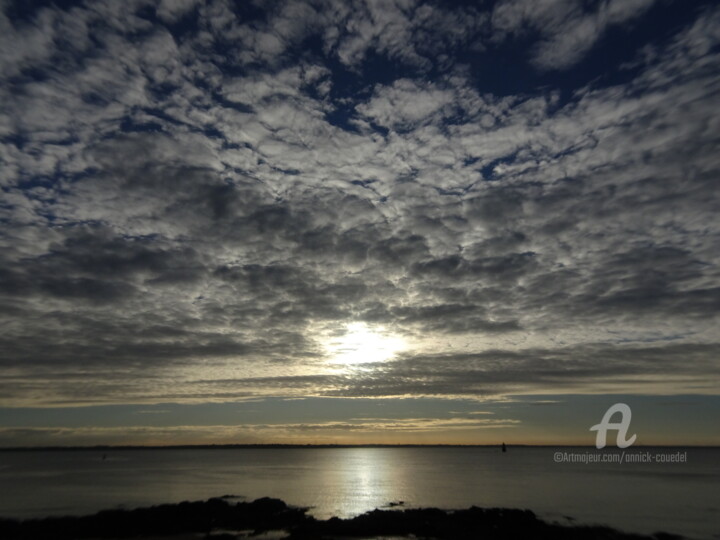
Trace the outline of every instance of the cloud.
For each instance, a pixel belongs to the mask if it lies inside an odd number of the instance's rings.
[[[510,36],[520,36],[531,31],[542,36],[531,55],[532,63],[538,68],[544,70],[559,70],[566,69],[579,62],[603,35],[609,27],[623,25],[639,17],[653,5],[656,0],[614,0],[590,3],[595,9],[589,12],[584,10],[582,4],[568,0],[547,0],[536,2],[521,0],[504,0],[497,3],[492,13],[493,39],[498,41]]]
[[[252,15],[218,0],[200,5],[189,2],[139,2],[122,9],[103,1],[67,10],[48,6],[21,20],[2,19],[15,48],[2,48],[0,252],[1,391],[5,405],[223,400],[267,396],[406,396],[479,397],[517,392],[709,392],[718,377],[710,359],[716,354],[718,301],[717,142],[719,10],[711,6],[668,38],[647,45],[613,82],[534,86],[509,96],[485,91],[471,61],[536,32],[537,42],[525,52],[541,70],[571,69],[608,29],[641,19],[651,2],[597,3],[589,12],[567,2],[499,2],[492,13],[416,2],[338,4],[279,2]],[[358,321],[411,344],[391,362],[336,372],[326,344]],[[69,29],[64,42],[56,29]]]
[[[185,16],[192,10],[197,8],[201,3],[197,0],[161,0],[160,4],[157,8],[156,13],[161,20],[166,23],[175,23],[184,16]]]
[[[654,346],[623,346],[606,343],[597,343],[551,349],[491,350],[475,353],[446,353],[406,356],[384,366],[377,366],[378,372],[356,376],[341,390],[330,389],[329,395],[355,396],[410,395],[457,397],[488,397],[497,394],[532,394],[543,393],[543,388],[552,388],[568,394],[622,393],[643,388],[645,392],[662,394],[666,374],[673,371],[676,375],[672,392],[709,393],[719,372],[713,364],[713,358],[717,353],[717,345],[697,346],[676,345]]]
[[[333,442],[346,442],[360,434],[372,437],[392,437],[402,442],[407,435],[465,432],[476,429],[501,430],[516,428],[521,422],[511,419],[464,418],[437,419],[433,418],[415,418],[393,419],[374,418],[370,419],[355,419],[345,422],[247,424],[240,426],[214,425],[187,425],[167,427],[146,426],[53,428],[46,427],[26,428],[0,428],[0,446],[35,446],[39,444],[63,446],[95,444],[119,445],[136,444],[155,445],[210,444],[253,444],[273,442],[278,443],[302,443],[306,437],[315,437],[318,441]]]

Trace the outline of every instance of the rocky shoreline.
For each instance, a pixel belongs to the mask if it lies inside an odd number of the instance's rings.
[[[131,510],[106,510],[93,515],[78,517],[55,517],[27,520],[0,519],[0,538],[8,540],[52,540],[131,538],[211,538],[217,540],[232,540],[262,535],[275,530],[275,538],[300,539],[371,538],[383,537],[406,538],[512,540],[526,539],[543,540],[681,540],[679,536],[661,533],[650,536],[625,533],[601,526],[571,526],[544,522],[529,510],[472,507],[464,510],[448,511],[435,508],[376,510],[348,519],[334,518],[319,520],[307,515],[307,509],[291,507],[281,500],[265,498],[249,502],[231,502],[224,498],[214,498],[206,501],[162,505]]]

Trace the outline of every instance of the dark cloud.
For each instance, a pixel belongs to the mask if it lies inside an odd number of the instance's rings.
[[[668,374],[698,381],[697,389],[708,391],[712,383],[699,384],[699,379],[704,374],[713,379],[719,374],[713,359],[718,351],[717,345],[681,345],[624,347],[604,344],[589,344],[584,346],[553,349],[526,349],[522,351],[490,350],[479,353],[449,353],[438,355],[415,355],[378,367],[378,371],[348,377],[342,387],[329,389],[329,395],[350,396],[374,396],[415,394],[429,396],[491,396],[497,393],[534,393],[541,389],[550,387],[571,393],[603,393],[623,391],[643,385],[653,388],[660,388]]]

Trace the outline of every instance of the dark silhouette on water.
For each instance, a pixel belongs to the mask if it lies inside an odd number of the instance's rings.
[[[503,441],[502,446],[502,451],[503,453],[507,452],[507,449],[505,444]]]
[[[430,539],[537,540],[682,540],[682,537],[661,533],[650,536],[623,533],[606,527],[594,526],[570,526],[544,522],[528,510],[472,507],[466,510],[448,511],[432,508],[396,510],[375,510],[350,519],[333,518],[326,520],[318,520],[305,514],[307,509],[289,507],[282,500],[266,498],[233,504],[223,499],[215,498],[204,502],[188,502],[129,510],[110,510],[83,517],[56,517],[22,521],[0,518],[0,538],[7,540],[52,540],[123,538],[142,538],[175,535],[205,534],[207,538],[222,538],[230,540],[246,536],[231,531],[251,531],[258,535],[268,531],[285,531],[288,539],[327,539],[347,537],[410,536]],[[215,530],[224,532],[212,534]]]

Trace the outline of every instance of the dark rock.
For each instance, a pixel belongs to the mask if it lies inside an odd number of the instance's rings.
[[[137,538],[187,533],[209,534],[214,530],[251,530],[257,533],[270,530],[287,530],[291,539],[330,539],[340,537],[404,536],[413,535],[420,538],[443,539],[524,540],[530,538],[537,540],[680,540],[681,537],[660,532],[651,537],[622,533],[606,527],[584,527],[549,524],[537,518],[533,512],[525,510],[471,507],[465,510],[445,511],[434,508],[394,510],[375,510],[350,519],[333,518],[322,521],[306,515],[306,509],[289,507],[282,500],[267,498],[232,504],[221,498],[214,498],[204,502],[188,502],[129,510],[110,510],[83,517],[57,517],[23,521],[0,519],[0,538],[7,540],[62,540],[96,538]]]

